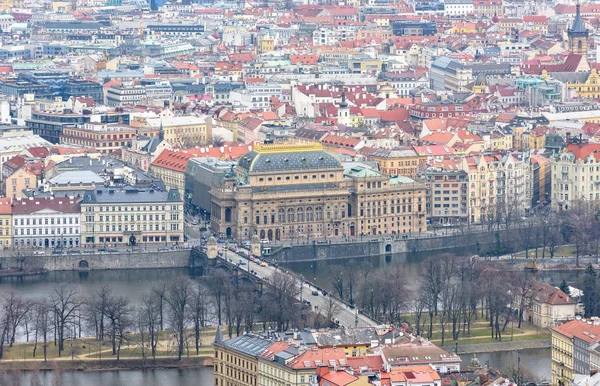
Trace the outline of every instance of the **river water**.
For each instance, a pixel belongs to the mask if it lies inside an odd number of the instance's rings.
[[[42,372],[38,374],[34,374],[25,372],[16,376],[20,377],[20,386],[27,386],[32,385],[35,378],[39,379],[39,384],[46,386],[52,386],[56,385],[65,386],[209,386],[213,384],[213,370],[209,367],[203,367],[192,369],[173,369],[122,371],[78,372],[66,372],[59,374],[52,372]],[[14,374],[8,374],[0,378],[0,384],[5,385],[19,385],[14,379],[16,378]]]
[[[166,284],[182,276],[195,277],[189,269],[112,270],[81,272],[52,272],[37,276],[18,278],[0,278],[0,296],[12,291],[28,298],[48,296],[57,284],[69,284],[77,286],[80,293],[85,296],[95,293],[103,286],[109,286],[114,293],[125,296],[135,305],[144,294],[150,293],[152,287]],[[212,385],[212,368],[195,369],[138,371],[110,371],[94,373],[66,373],[62,375],[62,385],[83,385],[87,386],[104,385],[148,386],[207,385]],[[318,261],[315,266],[309,262],[289,264],[289,268],[307,278],[312,278],[316,270],[316,283],[331,290],[331,279],[327,273],[329,265],[354,263],[369,267],[373,271],[390,269],[390,267],[401,266],[406,270],[407,278],[416,278],[420,271],[420,263],[425,255],[414,254],[408,255],[403,254],[339,261]],[[550,350],[524,350],[519,352],[503,352],[477,355],[482,364],[489,360],[490,367],[505,370],[517,362],[517,356],[521,356],[521,366],[530,370],[540,379],[550,379]],[[578,287],[581,272],[539,272],[538,279],[546,281],[553,285],[558,285],[565,278],[569,284]],[[46,373],[40,375],[43,386],[52,384],[52,374]],[[25,374],[22,385],[29,385],[28,377],[32,374]],[[463,359],[465,366],[472,356],[467,354]]]

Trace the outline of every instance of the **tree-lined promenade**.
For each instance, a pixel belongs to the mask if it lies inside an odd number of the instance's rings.
[[[0,297],[0,360],[36,359],[45,361],[56,358],[81,358],[101,359],[129,357],[152,359],[163,356],[184,357],[210,354],[207,344],[207,334],[214,338],[214,325],[224,325],[228,337],[256,330],[280,330],[310,327],[317,328],[330,326],[336,309],[309,312],[295,299],[299,291],[294,276],[281,272],[275,273],[260,293],[248,282],[233,279],[227,272],[218,270],[197,281],[184,277],[178,277],[166,284],[154,287],[133,304],[131,300],[105,286],[89,296],[82,296],[75,285],[56,285],[45,297],[32,299],[10,292]]]

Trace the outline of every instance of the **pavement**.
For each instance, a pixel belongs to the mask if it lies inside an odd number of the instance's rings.
[[[302,290],[297,299],[301,301],[309,301],[314,312],[318,312],[322,310],[325,313],[331,299],[335,302],[338,310],[333,319],[338,321],[340,325],[346,328],[376,326],[379,324],[366,316],[358,313],[358,309],[351,309],[349,306],[328,294],[324,297],[322,290],[307,282],[303,281],[292,272],[275,267],[269,264],[262,266],[245,258],[234,252],[230,251],[226,251],[221,258],[233,264],[238,264],[239,261],[243,261],[247,264],[240,267],[248,272],[252,270],[256,272],[255,276],[267,281],[270,280],[271,276],[277,271],[282,271],[292,275],[297,281],[299,287],[301,286]],[[319,295],[312,295],[315,290]]]

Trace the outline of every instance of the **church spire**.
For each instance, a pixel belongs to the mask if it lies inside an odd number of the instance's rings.
[[[164,133],[163,126],[162,117],[161,117],[159,130],[158,137],[160,141],[163,141],[164,139]]]
[[[571,34],[575,33],[576,34],[587,34],[588,32],[586,28],[585,30],[581,16],[580,9],[580,3],[581,2],[577,1],[576,8],[576,13],[574,21],[571,28],[568,32]]]
[[[578,0],[576,7],[576,13],[575,18],[571,27],[567,32],[569,40],[569,50],[572,54],[583,55],[587,55],[588,40],[589,36],[589,31],[585,27],[583,21],[581,17],[580,4]]]

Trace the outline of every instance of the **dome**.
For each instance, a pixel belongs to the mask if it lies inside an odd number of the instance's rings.
[[[341,167],[341,163],[339,159],[323,150],[319,145],[300,146],[292,144],[277,144],[273,145],[263,145],[241,157],[237,165],[249,172],[261,172],[280,171],[298,169],[310,169],[333,168]]]

